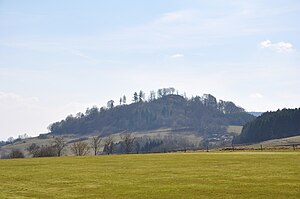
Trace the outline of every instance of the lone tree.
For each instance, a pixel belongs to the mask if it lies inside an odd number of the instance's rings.
[[[15,140],[13,137],[9,137],[7,140],[8,145],[9,144],[13,144]]]
[[[138,153],[139,155],[140,149],[141,151],[141,146],[138,140],[135,140],[134,143],[137,155]]]
[[[136,91],[133,96],[133,102],[136,103],[138,102],[139,98],[139,97]]]
[[[90,149],[88,143],[82,141],[79,141],[72,143],[70,148],[72,153],[77,156],[84,156],[88,154]]]
[[[100,147],[100,146],[102,139],[100,136],[94,136],[94,138],[93,136],[90,144],[92,149],[93,149],[95,157],[99,151]]]
[[[109,100],[107,103],[107,108],[110,109],[114,108],[114,100]]]
[[[35,143],[33,143],[28,147],[26,149],[30,155],[33,155],[31,156],[36,157],[36,154],[38,154],[40,147],[41,146],[39,146]]]
[[[141,90],[140,90],[138,98],[140,98],[138,100],[140,101],[138,102],[143,102],[145,99],[145,93]]]
[[[154,101],[156,99],[156,95],[155,91],[150,91],[149,100],[150,101]]]
[[[56,150],[57,152],[57,156],[61,156],[62,155],[62,151],[66,146],[66,142],[65,142],[63,137],[57,137],[54,139],[53,146]]]
[[[111,136],[110,136],[105,139],[105,143],[104,147],[103,152],[105,152],[109,155],[110,154],[112,154],[114,147],[113,137]]]
[[[125,134],[121,134],[120,137],[124,144],[125,152],[128,153],[132,152],[134,145],[135,138],[133,137],[132,133],[123,133]]]
[[[126,97],[127,96],[123,95],[123,104],[126,104]]]

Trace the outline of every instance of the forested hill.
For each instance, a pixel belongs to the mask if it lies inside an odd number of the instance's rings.
[[[126,101],[126,97],[120,98],[120,105],[114,107],[114,101],[109,101],[107,107],[98,108],[94,107],[87,110],[85,114],[79,113],[74,116],[70,115],[64,120],[51,124],[49,127],[50,132],[57,135],[70,134],[98,134],[105,135],[125,131],[142,131],[153,130],[161,128],[182,129],[187,129],[205,134],[222,133],[226,131],[226,126],[231,125],[243,125],[247,122],[253,120],[255,117],[245,112],[243,108],[237,107],[233,102],[219,101],[213,96],[209,94],[204,95],[201,97],[197,96],[189,99],[180,95],[175,95],[174,92],[167,90],[163,92],[159,92],[150,94],[148,101],[144,100],[144,94],[140,92],[140,94],[135,93],[133,99],[134,102],[130,104],[122,104],[122,99]]]
[[[243,128],[242,132],[239,137],[234,141],[237,143],[254,143],[267,140],[288,137],[293,136],[300,135],[300,108],[298,109],[287,109],[279,110],[275,112],[267,112],[263,114],[259,117],[252,121],[246,124]]]

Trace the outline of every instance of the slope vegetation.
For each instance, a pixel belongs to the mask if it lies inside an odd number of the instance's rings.
[[[196,97],[189,99],[179,95],[169,94],[153,100],[147,101],[140,101],[127,105],[121,105],[114,107],[97,109],[97,106],[87,110],[85,114],[79,113],[75,116],[69,116],[64,120],[52,124],[49,128],[52,134],[56,135],[73,134],[81,135],[90,134],[96,134],[107,135],[120,132],[129,131],[146,131],[164,128],[179,129],[183,129],[191,131],[196,131],[203,134],[223,133],[227,132],[226,127],[230,125],[235,125],[239,126],[243,125],[247,122],[253,120],[255,117],[245,112],[243,108],[237,107],[233,102],[216,101],[216,98],[211,95],[207,95],[204,97]]]

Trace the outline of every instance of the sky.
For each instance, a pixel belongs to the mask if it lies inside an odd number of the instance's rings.
[[[88,0],[84,1],[72,0],[0,0],[0,141],[26,133],[32,136],[47,132],[48,125],[78,112],[85,112],[86,108],[94,106],[100,107],[105,106],[107,101],[112,99],[117,102],[121,96],[126,95],[129,102],[135,91],[143,90],[147,94],[152,90],[167,87],[175,87],[182,95],[185,91],[188,97],[209,93],[220,99],[231,101],[249,111],[267,111],[285,108],[299,108],[300,92],[300,36],[300,2],[296,0],[238,0],[153,0],[149,1],[131,0]]]

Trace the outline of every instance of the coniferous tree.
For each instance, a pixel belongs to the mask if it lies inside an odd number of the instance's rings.
[[[135,92],[133,98],[133,102],[137,103],[139,99],[137,92]]]
[[[127,96],[123,95],[123,104],[126,104],[126,97]]]
[[[300,109],[282,109],[284,110],[279,110],[275,112],[267,112],[263,114],[254,120],[248,123],[244,126],[241,134],[235,140],[236,143],[253,143],[267,140],[299,135],[300,135]]]
[[[139,93],[139,102],[143,102],[145,98],[145,93],[141,90]]]

